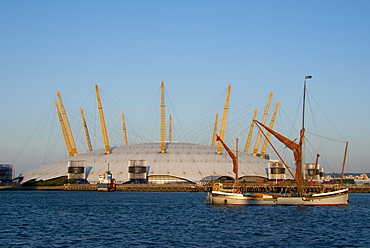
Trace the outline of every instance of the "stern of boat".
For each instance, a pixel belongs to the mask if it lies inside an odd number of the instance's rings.
[[[205,204],[212,204],[213,202],[212,197],[213,199],[212,194],[212,192],[207,192],[207,194]]]

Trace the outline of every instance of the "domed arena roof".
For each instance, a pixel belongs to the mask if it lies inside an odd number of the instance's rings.
[[[89,152],[42,165],[35,169],[24,174],[23,183],[33,180],[38,181],[44,181],[59,178],[67,175],[69,161],[83,161],[86,169],[86,178],[89,183],[98,183],[98,176],[105,173],[109,169],[117,183],[126,183],[130,181],[128,168],[130,160],[137,160],[146,161],[146,169],[148,181],[154,183],[199,183],[203,178],[211,176],[226,176],[234,178],[232,161],[224,149],[221,154],[216,154],[216,147],[204,145],[186,143],[168,142],[167,145],[166,153],[160,153],[160,143],[147,143],[119,146],[112,148],[111,154],[105,154],[105,150],[98,150]],[[266,172],[267,165],[269,161],[265,159],[241,152],[239,152],[239,177],[252,176],[267,177]]]

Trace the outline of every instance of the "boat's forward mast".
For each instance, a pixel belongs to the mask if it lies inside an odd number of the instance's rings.
[[[305,76],[304,85],[303,101],[302,112],[302,127],[300,131],[300,135],[298,143],[295,142],[274,131],[268,127],[256,120],[254,120],[260,130],[264,135],[267,141],[269,139],[263,131],[265,129],[274,136],[282,143],[288,148],[293,151],[296,169],[295,177],[291,172],[288,166],[283,162],[285,166],[289,171],[292,175],[298,186],[300,193],[304,193],[303,191],[302,164],[303,166],[302,157],[303,146],[305,134],[305,109],[306,87],[306,80],[312,78],[312,76]],[[278,153],[274,147],[275,151],[281,160],[283,161]],[[270,145],[273,146],[269,140]]]
[[[234,154],[230,149],[224,142],[221,138],[220,136],[216,135],[217,137],[217,141],[220,141],[222,145],[228,153],[231,158],[233,162],[233,171],[235,174],[235,187],[238,188],[238,139],[236,139],[236,153]]]
[[[262,133],[268,141],[270,145],[273,149],[279,158],[288,170],[296,182],[298,187],[301,192],[302,193],[303,193],[302,184],[303,183],[302,176],[302,147],[304,135],[304,129],[301,130],[299,143],[296,143],[293,141],[276,132],[263,124],[256,120],[253,120],[261,131]],[[293,151],[295,161],[296,169],[296,174],[294,175],[290,169],[290,168],[284,161],[265,133],[263,132],[263,128],[265,129],[281,142],[288,148]]]

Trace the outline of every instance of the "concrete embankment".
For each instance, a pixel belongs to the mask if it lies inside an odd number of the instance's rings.
[[[132,184],[128,185],[116,185],[116,191],[122,191],[143,192],[200,192],[205,191],[205,187],[198,185],[147,185]],[[86,184],[84,185],[75,185],[53,186],[18,186],[20,185],[12,186],[0,186],[0,190],[32,190],[55,191],[97,191],[99,186],[92,184]]]
[[[116,191],[137,192],[206,192],[211,190],[211,186],[193,185],[161,185],[139,184],[127,184],[123,185],[116,185]],[[0,190],[24,190],[57,191],[97,191],[97,185],[91,184],[86,184],[84,185],[75,185],[53,186],[22,186],[18,185],[12,186],[0,186]],[[247,185],[240,185],[239,190],[246,192],[273,192],[275,193],[292,192],[290,193],[297,192],[297,187],[293,185],[273,185],[249,184]],[[330,191],[336,189],[331,185],[307,185],[304,190],[311,192],[323,192]],[[370,186],[349,186],[349,193],[370,193]],[[225,185],[225,188],[232,188],[232,184],[228,185]]]
[[[45,191],[53,191],[64,190],[64,186],[28,186],[14,185],[12,186],[0,186],[0,190],[33,190],[38,191],[36,190]]]
[[[352,193],[370,193],[370,186],[350,186],[349,188],[349,192]]]

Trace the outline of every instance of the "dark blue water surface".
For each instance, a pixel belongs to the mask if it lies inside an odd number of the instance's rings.
[[[213,206],[204,204],[206,193],[190,193],[118,192],[71,192],[23,191],[0,191],[0,198],[0,247],[7,247],[351,247],[370,247],[370,194],[350,194],[350,206],[332,207],[265,206]]]

